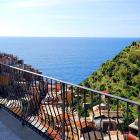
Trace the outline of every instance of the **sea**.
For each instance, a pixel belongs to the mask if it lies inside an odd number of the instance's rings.
[[[73,37],[69,38],[49,37],[0,37],[0,52],[8,53],[13,54],[24,60],[24,63],[32,65],[35,68],[39,69],[43,74],[44,75],[62,80],[73,83],[78,84],[84,80],[94,72],[98,70],[101,66],[104,63],[108,60],[110,60],[113,58],[126,47],[130,45],[132,41],[136,41],[140,40],[140,38],[87,38],[81,37],[83,38]]]

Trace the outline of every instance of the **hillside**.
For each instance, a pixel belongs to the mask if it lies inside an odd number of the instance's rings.
[[[132,44],[131,45],[127,47],[121,52],[113,59],[103,64],[99,70],[95,72],[82,83],[80,84],[82,85],[93,89],[102,90],[100,91],[106,90],[110,92],[112,94],[127,98],[137,101],[140,101],[140,42],[132,42]]]

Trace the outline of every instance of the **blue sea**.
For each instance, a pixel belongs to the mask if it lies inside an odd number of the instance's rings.
[[[57,78],[66,81],[78,84],[79,83],[85,79],[91,74],[95,71],[99,69],[102,64],[103,63],[111,59],[120,52],[127,46],[131,44],[132,41],[135,41],[140,40],[140,38],[55,38],[23,37],[0,37],[0,51],[2,52],[14,54],[23,59],[26,64],[30,64],[34,67],[39,69],[39,70],[43,72],[43,74],[47,76]]]

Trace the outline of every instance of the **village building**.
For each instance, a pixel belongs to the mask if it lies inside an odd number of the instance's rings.
[[[138,140],[138,120],[137,118],[134,122],[129,125],[129,131],[128,138],[131,138],[133,140]]]

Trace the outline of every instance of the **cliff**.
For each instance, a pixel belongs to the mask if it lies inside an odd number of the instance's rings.
[[[81,83],[81,85],[94,89],[100,90],[103,91],[109,91],[111,95],[112,94],[123,97],[131,99],[131,100],[140,101],[140,42],[132,42],[132,44],[131,45],[127,47],[114,58],[111,60],[110,60],[103,64],[99,70],[95,72],[85,80]]]

